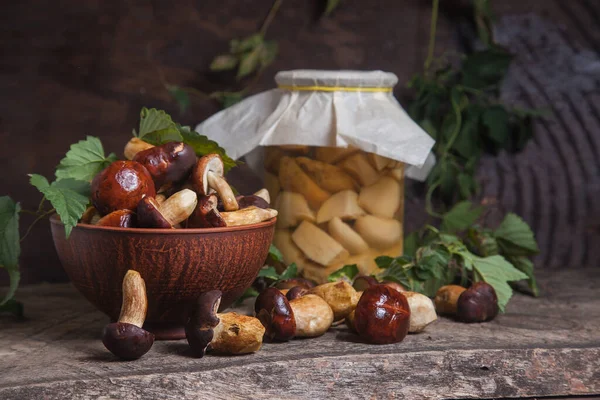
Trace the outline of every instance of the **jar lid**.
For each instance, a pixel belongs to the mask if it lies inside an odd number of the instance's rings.
[[[303,69],[299,70],[281,71],[276,74],[275,79],[278,86],[286,88],[301,87],[315,88],[313,90],[318,91],[319,87],[336,88],[390,88],[396,85],[398,79],[395,74],[378,70],[374,71],[342,70],[318,70]]]

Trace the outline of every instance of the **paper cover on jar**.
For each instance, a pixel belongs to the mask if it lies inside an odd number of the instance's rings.
[[[392,89],[398,80],[395,74],[381,71],[343,71],[293,70],[280,72],[275,77],[278,88],[255,95],[214,115],[196,127],[198,132],[218,142],[232,158],[237,159],[247,154],[258,146],[285,145],[299,145],[341,147],[352,146],[414,166],[407,168],[407,176],[421,180],[425,178],[436,160],[430,153],[434,140],[417,124],[407,114],[393,95]]]

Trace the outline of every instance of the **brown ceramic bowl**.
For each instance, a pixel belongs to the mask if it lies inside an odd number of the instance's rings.
[[[147,229],[103,227],[85,224],[79,224],[73,229],[69,239],[65,239],[64,226],[55,214],[51,219],[51,226],[54,243],[62,265],[76,288],[95,306],[115,321],[119,316],[122,298],[121,289],[122,280],[127,270],[132,269],[140,272],[146,283],[148,301],[147,328],[157,334],[157,338],[181,338],[183,334],[181,328],[184,323],[188,304],[202,292],[219,288],[223,293],[222,307],[227,307],[251,285],[267,256],[274,232],[276,219],[252,225],[220,228],[194,229]]]

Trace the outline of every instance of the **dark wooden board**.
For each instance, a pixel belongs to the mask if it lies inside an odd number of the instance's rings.
[[[486,324],[460,324],[442,317],[422,334],[408,336],[401,344],[380,346],[364,344],[343,328],[336,328],[319,338],[264,345],[260,351],[252,355],[231,357],[209,355],[202,359],[190,358],[185,341],[157,342],[145,357],[135,362],[120,362],[104,349],[99,337],[107,318],[95,310],[68,284],[25,286],[21,292],[29,320],[18,322],[3,316],[0,321],[0,399],[46,398],[50,399],[107,397],[112,398],[179,399],[196,398],[232,399],[243,398],[450,398],[552,396],[600,394],[600,270],[594,269],[541,274],[540,283],[543,295],[537,299],[518,294],[508,306],[507,313]]]

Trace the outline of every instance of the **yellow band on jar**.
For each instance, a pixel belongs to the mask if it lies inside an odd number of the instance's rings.
[[[336,87],[326,86],[304,86],[282,85],[278,85],[278,88],[286,90],[295,91],[319,91],[332,92],[336,91],[357,92],[392,92],[393,89],[390,87],[342,87],[334,86]]]

